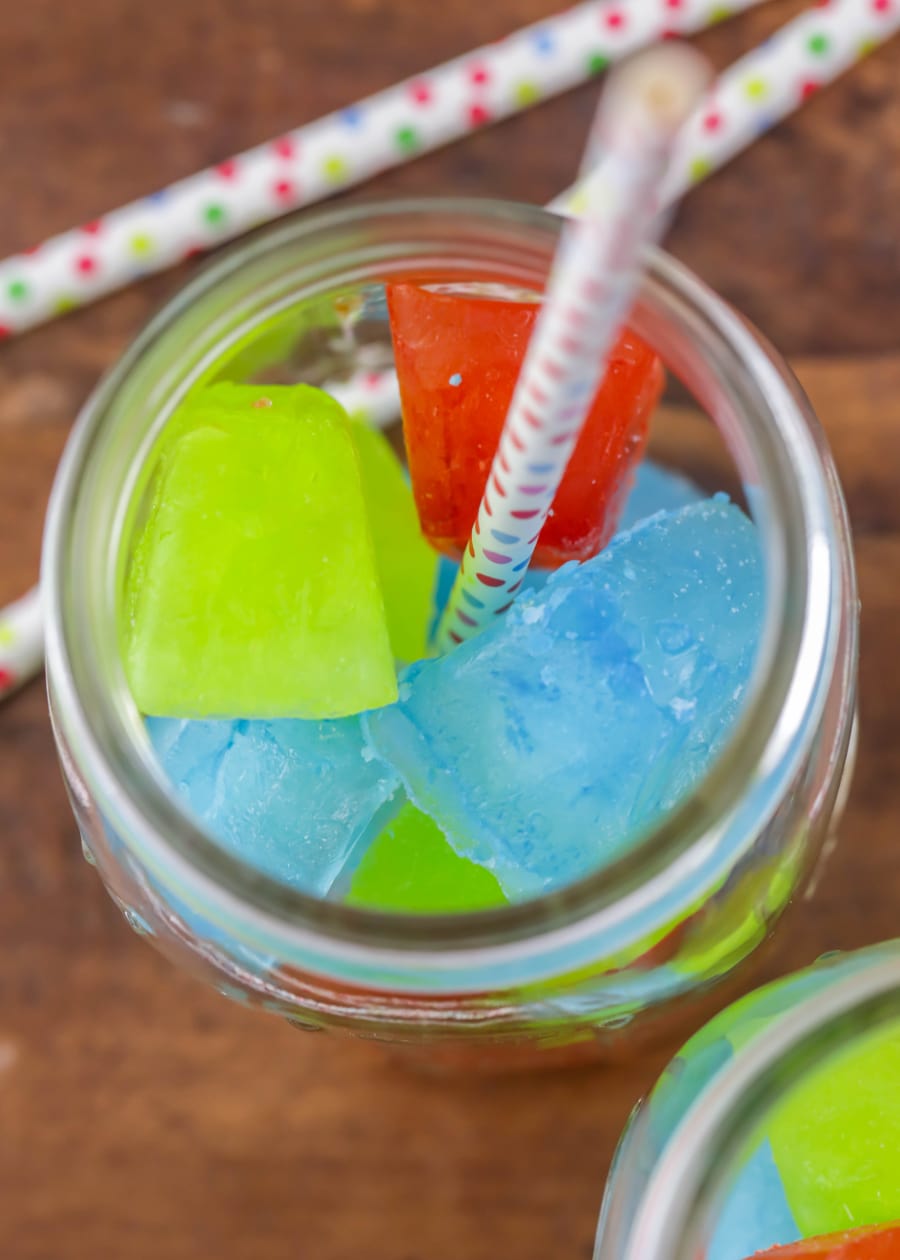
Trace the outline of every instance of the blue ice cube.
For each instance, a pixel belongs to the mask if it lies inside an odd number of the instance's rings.
[[[801,1234],[790,1208],[770,1143],[764,1139],[742,1167],[729,1191],[715,1224],[707,1260],[743,1260],[773,1247],[799,1241]]]
[[[149,718],[145,724],[155,751],[177,794],[226,850],[260,870],[302,891],[325,896],[344,867],[387,822],[399,781],[395,773],[374,759],[364,745],[358,717],[327,721],[275,720],[190,721]]]
[[[398,703],[364,717],[363,726],[376,753],[398,770],[410,797],[423,810],[433,815],[460,853],[491,868],[511,898],[561,886],[615,858],[699,780],[729,731],[745,691],[760,634],[763,604],[762,561],[755,527],[724,495],[650,518],[586,563],[566,565],[550,577],[542,591],[524,593],[504,618],[448,655],[412,666],[403,676]]]
[[[639,522],[660,511],[674,511],[706,498],[703,491],[687,478],[682,475],[671,471],[649,459],[645,459],[638,465],[633,484],[618,524],[618,532],[630,529]]]

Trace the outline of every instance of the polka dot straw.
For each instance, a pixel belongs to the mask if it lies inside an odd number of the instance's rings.
[[[720,79],[688,125],[677,150],[663,196],[673,201],[729,160],[900,29],[900,0],[825,0],[787,24],[770,39],[734,64]]]
[[[0,336],[17,333],[190,256],[208,250],[252,228],[321,199],[577,85],[622,57],[670,33],[689,33],[761,2],[750,0],[589,0],[488,46],[415,77],[65,233],[0,264]]]
[[[4,698],[30,679],[41,669],[43,657],[43,636],[39,592],[35,588],[26,595],[0,612],[0,699]]]
[[[719,168],[860,60],[900,30],[900,0],[826,0],[789,22],[761,46],[746,55],[722,74],[693,114],[679,139],[663,192],[663,200],[670,204]],[[579,214],[584,208],[590,177],[586,178],[552,202],[550,207],[562,213]],[[594,161],[604,164],[599,146],[592,146]]]

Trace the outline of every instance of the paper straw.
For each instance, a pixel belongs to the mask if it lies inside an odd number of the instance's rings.
[[[830,4],[816,6],[786,24],[765,43],[742,58],[721,75],[696,110],[680,136],[662,195],[666,203],[674,202],[798,108],[900,30],[900,0],[831,0]],[[552,201],[551,208],[563,213],[578,214],[590,196],[581,182]],[[595,160],[601,155],[594,149]]]
[[[693,185],[720,167],[816,93],[900,30],[900,2],[896,0],[831,0],[829,4],[813,7],[780,29],[770,40],[735,63],[719,81],[703,107],[690,122],[676,152],[664,196],[674,201]]]
[[[324,198],[573,87],[620,58],[670,33],[689,33],[762,2],[754,0],[628,0],[592,0],[408,80],[130,204],[0,264],[0,335],[14,334],[235,237],[256,226]]]
[[[4,699],[39,672],[43,661],[43,632],[39,592],[38,588],[34,588],[23,597],[0,612],[0,699]]]
[[[473,530],[436,635],[438,649],[446,651],[483,630],[508,607],[520,585],[605,370],[607,357],[634,295],[639,278],[641,253],[660,231],[660,193],[678,131],[697,104],[709,80],[706,61],[685,45],[660,45],[612,74],[601,99],[599,124],[591,134],[601,137],[604,149],[603,178],[589,181],[591,199],[582,217],[565,225],[539,314],[517,382]]]

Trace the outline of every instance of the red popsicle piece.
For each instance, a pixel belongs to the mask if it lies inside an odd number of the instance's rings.
[[[811,1239],[758,1253],[756,1260],[900,1260],[900,1224],[865,1228]]]
[[[468,541],[539,307],[535,302],[509,301],[397,283],[386,287],[403,414],[404,432],[414,493],[422,531],[436,548],[449,555],[459,557]],[[606,373],[538,541],[533,564],[550,568],[572,559],[583,560],[597,553],[610,539],[631,484],[632,473],[645,447],[650,416],[665,383],[662,365],[652,350],[627,329],[615,344]]]

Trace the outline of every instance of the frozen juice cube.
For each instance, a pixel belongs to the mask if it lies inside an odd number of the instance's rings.
[[[541,591],[527,593],[487,630],[445,656],[413,666],[402,678],[399,703],[363,717],[374,750],[398,769],[410,798],[437,821],[458,852],[492,869],[508,896],[523,896],[562,885],[620,854],[633,836],[674,804],[702,775],[731,727],[752,667],[762,619],[762,565],[756,530],[724,496],[646,521],[592,560],[557,571]]]
[[[505,904],[507,900],[492,873],[456,854],[434,821],[407,802],[365,852],[353,878],[347,898],[349,903],[383,910],[428,913],[474,910]]]
[[[804,1235],[827,1234],[847,1227],[887,1223],[900,1219],[900,1022],[825,1064],[788,1095],[766,1127],[790,1205]]]
[[[674,511],[706,498],[704,492],[687,478],[645,458],[636,469],[633,481],[618,524],[619,531],[626,530],[659,511]]]
[[[758,1254],[757,1260],[900,1260],[900,1225],[884,1227],[864,1228],[812,1238],[786,1246],[774,1248]]]
[[[271,721],[197,721],[160,718],[147,719],[147,731],[162,767],[181,799],[228,852],[273,877],[307,893],[326,894],[356,848],[378,834],[391,811],[391,800],[398,788],[397,775],[369,755],[363,744],[358,717],[319,722],[284,719]]]
[[[797,1240],[801,1235],[787,1202],[783,1186],[768,1141],[763,1141],[741,1168],[717,1218],[706,1260],[744,1260],[764,1248]]]
[[[460,556],[468,540],[539,308],[537,302],[503,301],[469,294],[438,292],[409,284],[388,285],[387,296],[401,398],[405,438],[416,503],[423,531],[432,544],[450,556]],[[663,386],[663,370],[653,351],[627,330],[612,349],[609,366],[537,544],[534,564],[552,568],[571,558],[584,559],[596,553],[611,537],[630,483],[631,471],[645,444],[650,415]]]
[[[203,384],[225,381],[242,383],[262,378],[265,383],[294,383],[298,378],[298,365],[305,358],[302,343],[305,338],[321,338],[326,330],[336,333],[340,331],[340,321],[333,299],[320,297],[305,301],[298,306],[268,318],[229,346],[227,356],[213,364]]]
[[[326,394],[305,386],[267,387],[219,384],[190,397],[173,419],[162,450],[152,501],[136,542],[125,591],[125,662],[134,700],[145,714],[183,717],[339,717],[389,702],[396,697],[396,677],[353,442],[343,410]]]
[[[402,466],[384,435],[359,421],[353,421],[351,428],[358,456],[364,497],[373,541],[392,650],[398,660],[408,663],[427,655],[433,592],[436,580],[438,556],[422,536],[411,490]]]

